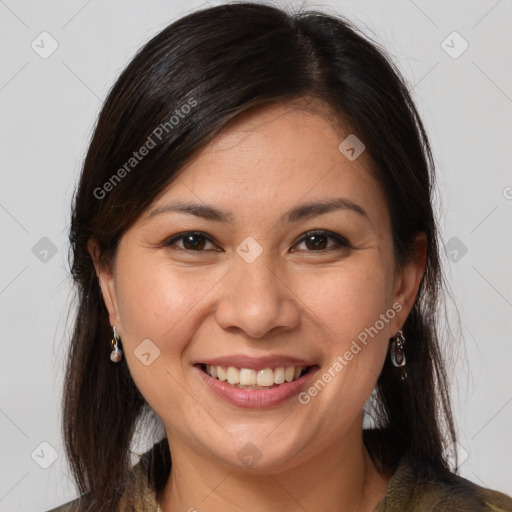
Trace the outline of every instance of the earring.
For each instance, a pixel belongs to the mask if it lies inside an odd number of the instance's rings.
[[[404,350],[405,338],[402,329],[399,329],[396,336],[393,340],[391,344],[390,351],[390,356],[393,366],[398,367],[406,367],[406,358]],[[404,380],[408,377],[405,368],[401,372],[401,379]]]
[[[111,346],[112,350],[110,357],[111,361],[115,363],[117,363],[121,361],[123,353],[122,352],[121,348],[119,346],[120,339],[116,331],[116,327],[114,325],[113,330],[113,338],[111,342]]]

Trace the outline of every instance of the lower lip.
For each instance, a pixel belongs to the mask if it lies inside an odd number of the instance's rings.
[[[300,389],[305,386],[310,377],[315,373],[316,368],[312,367],[307,373],[298,379],[291,382],[286,382],[274,388],[265,390],[246,390],[235,387],[226,382],[222,382],[210,376],[200,368],[196,367],[204,381],[214,393],[229,403],[238,407],[247,408],[266,408],[279,405],[297,395]]]

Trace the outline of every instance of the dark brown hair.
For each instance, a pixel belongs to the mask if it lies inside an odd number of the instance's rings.
[[[433,163],[427,136],[403,79],[383,51],[339,16],[310,11],[290,13],[268,5],[241,3],[200,10],[177,20],[148,42],[135,56],[110,91],[98,119],[75,194],[70,232],[72,273],[77,289],[77,313],[67,361],[63,414],[63,429],[68,457],[80,492],[87,493],[93,510],[116,510],[130,463],[130,445],[136,426],[148,406],[132,380],[125,360],[115,366],[109,361],[111,329],[87,242],[94,238],[100,247],[102,265],[110,269],[121,236],[171,182],[181,168],[235,116],[255,106],[310,96],[324,100],[364,143],[373,163],[372,171],[387,195],[397,264],[405,263],[415,233],[426,232],[428,243],[426,267],[417,300],[404,326],[408,376],[404,382],[387,360],[378,381],[377,404],[373,411],[374,423],[385,430],[397,456],[410,455],[418,472],[437,478],[448,470],[443,455],[443,431],[452,442],[455,438],[446,381],[439,350],[436,318],[441,278],[435,221],[432,209]],[[153,143],[146,156],[134,162],[132,153],[147,144],[150,137]]]

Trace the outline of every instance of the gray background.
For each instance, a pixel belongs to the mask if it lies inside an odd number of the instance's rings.
[[[0,469],[0,511],[43,511],[76,496],[67,468],[61,440],[59,413],[63,364],[69,332],[65,317],[71,298],[66,239],[71,195],[91,131],[103,99],[118,75],[140,45],[174,19],[204,4],[196,1],[26,1],[0,0],[0,54],[1,160],[0,218],[2,233],[0,279],[1,337]],[[453,338],[446,338],[451,353],[454,401],[460,434],[461,473],[473,481],[512,494],[512,447],[511,324],[512,294],[510,264],[512,253],[511,233],[512,177],[510,170],[512,139],[512,57],[512,1],[394,1],[377,1],[305,3],[343,13],[388,48],[409,81],[430,134],[438,164],[440,194],[438,199],[446,268],[462,327],[458,330],[454,304],[448,303]],[[56,40],[58,47],[51,56],[44,55]]]

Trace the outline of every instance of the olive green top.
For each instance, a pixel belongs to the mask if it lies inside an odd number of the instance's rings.
[[[388,485],[386,495],[373,511],[378,512],[512,512],[512,498],[500,492],[481,487],[453,473],[444,476],[442,480],[428,480],[417,476],[409,459],[405,457],[399,462]],[[153,474],[158,476],[162,482],[162,474],[168,475],[169,465],[167,457],[168,447],[165,438],[143,455],[139,461],[131,470],[121,499],[119,512],[156,512],[160,510],[156,501],[156,488]],[[365,443],[377,466],[381,469],[388,466],[389,459],[382,448],[375,441],[374,430],[371,436],[365,434]],[[47,512],[75,512],[80,498]]]

